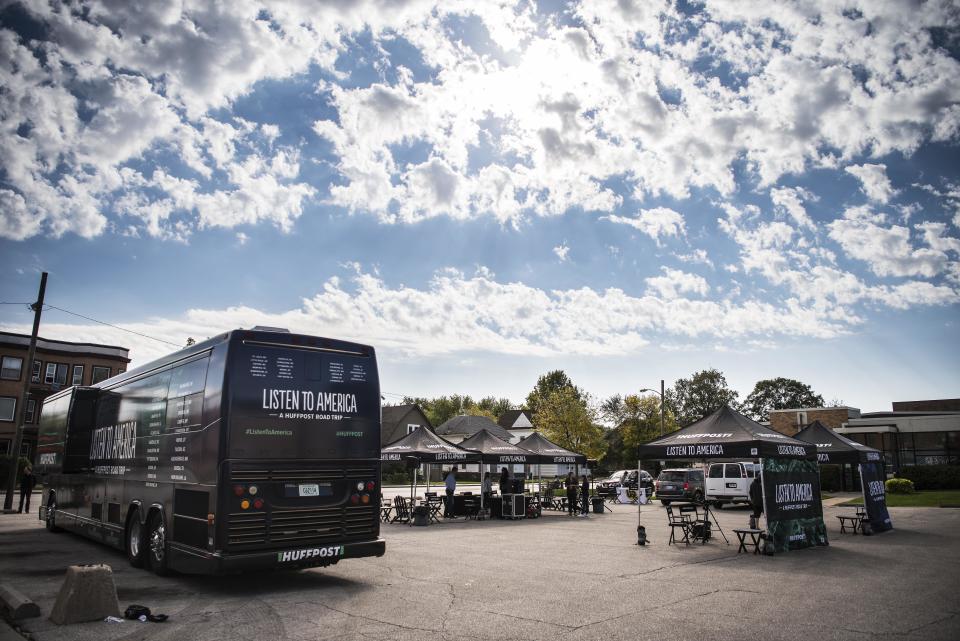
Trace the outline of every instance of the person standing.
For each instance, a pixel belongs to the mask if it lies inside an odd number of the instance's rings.
[[[572,516],[576,513],[577,497],[577,480],[572,471],[569,471],[566,480],[567,504],[568,512],[568,516]]]
[[[31,495],[36,483],[36,478],[33,473],[31,464],[27,464],[23,470],[20,482],[20,500],[18,513],[23,513],[25,505],[28,514],[30,511],[30,505]]]
[[[510,473],[507,467],[503,467],[501,473],[499,481],[499,491],[501,495],[503,495],[511,493]]]
[[[458,468],[455,464],[445,478],[445,490],[446,496],[444,518],[454,518],[454,495],[456,488],[456,476]]]
[[[758,529],[758,522],[759,516],[764,512],[763,503],[763,494],[761,482],[758,469],[749,489],[749,495],[751,506],[753,511],[751,519],[751,529]]]
[[[484,505],[490,506],[489,505],[492,493],[492,482],[489,472],[485,472],[482,483],[481,490]]]
[[[582,475],[581,480],[582,517],[589,517],[589,508],[590,490],[588,478],[586,475]]]

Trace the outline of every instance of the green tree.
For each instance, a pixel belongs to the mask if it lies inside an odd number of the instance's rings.
[[[584,400],[585,394],[581,389],[575,386],[567,375],[563,370],[553,370],[539,377],[536,384],[533,389],[528,395],[526,399],[526,406],[534,417],[540,410],[541,405],[544,401],[552,392],[564,389],[569,389],[578,400]]]
[[[463,414],[468,415],[485,416],[495,421],[507,410],[512,408],[511,402],[505,398],[485,397],[478,402],[468,395],[453,394],[433,398],[417,397],[404,397],[402,404],[416,404],[421,408],[434,427],[438,427],[451,418]]]
[[[611,455],[610,458],[627,461],[632,465],[636,465],[637,449],[640,444],[646,443],[660,436],[660,406],[661,400],[659,395],[642,395],[613,396],[604,401],[600,407],[601,414],[606,421],[614,425],[613,430],[619,433],[619,445],[624,450],[618,455]],[[665,407],[664,418],[664,433],[675,431],[678,427],[675,416],[669,407]],[[607,442],[613,444],[618,440],[610,438]]]
[[[549,392],[539,400],[538,411],[534,418],[534,427],[543,432],[546,437],[565,448],[584,454],[589,458],[598,458],[604,454],[605,448],[603,428],[595,422],[595,413],[589,406],[587,397],[572,386],[564,386]]]
[[[722,372],[715,369],[708,369],[694,373],[689,379],[679,378],[671,388],[666,391],[666,404],[673,412],[679,425],[684,426],[694,422],[716,410],[726,404],[735,406],[739,395],[736,391],[730,389]]]
[[[824,407],[824,400],[822,396],[815,393],[809,385],[793,379],[779,377],[772,379],[765,379],[757,382],[752,392],[748,395],[743,404],[743,412],[759,421],[767,421],[771,410],[814,407]]]
[[[496,398],[492,396],[482,398],[477,404],[476,407],[484,411],[489,413],[492,418],[496,421],[506,412],[514,408],[512,402],[506,398]]]

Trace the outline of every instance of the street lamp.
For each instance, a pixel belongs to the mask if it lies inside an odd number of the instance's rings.
[[[649,392],[657,394],[660,396],[660,436],[664,436],[664,409],[665,399],[664,380],[661,379],[661,388],[659,392],[653,389],[645,388],[638,391],[643,392]]]
[[[645,388],[638,391],[642,392],[651,392],[660,395],[660,436],[664,436],[664,380],[661,378],[661,388],[660,393],[653,389]],[[638,505],[638,540],[641,523],[640,485],[642,469],[641,469],[639,453],[638,451],[637,499]]]

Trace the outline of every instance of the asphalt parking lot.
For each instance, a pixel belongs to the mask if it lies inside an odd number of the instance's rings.
[[[582,640],[657,639],[958,639],[960,633],[960,510],[908,508],[890,509],[897,530],[873,537],[839,535],[835,517],[845,508],[825,508],[831,546],[768,557],[738,554],[731,528],[746,526],[748,510],[721,510],[719,520],[732,544],[728,547],[719,536],[705,546],[668,546],[664,511],[659,505],[643,506],[642,517],[653,544],[642,549],[635,545],[636,507],[616,505],[613,513],[582,519],[550,514],[538,520],[445,523],[428,527],[383,526],[388,555],[378,559],[347,560],[332,568],[241,576],[160,578],[128,566],[121,553],[70,534],[48,534],[33,515],[0,516],[0,581],[12,583],[38,603],[45,616],[24,621],[26,631],[37,641],[192,640],[518,639]],[[68,564],[103,563],[113,566],[121,608],[134,602],[170,616],[168,623],[91,623],[59,627],[46,620]]]

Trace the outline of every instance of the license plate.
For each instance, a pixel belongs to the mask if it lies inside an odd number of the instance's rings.
[[[675,489],[675,486],[671,485],[665,485],[664,488],[666,490],[671,490]]]
[[[299,484],[299,496],[303,497],[312,496],[319,496],[319,484]]]

